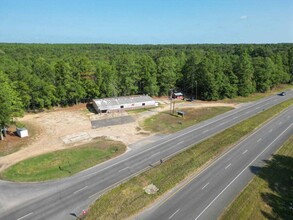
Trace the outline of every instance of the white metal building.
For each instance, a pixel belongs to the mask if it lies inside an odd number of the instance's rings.
[[[154,99],[147,95],[142,95],[140,96],[133,96],[119,97],[111,98],[97,99],[93,99],[93,105],[95,109],[98,113],[103,113],[108,111],[112,111],[124,109],[140,108],[147,107],[156,106],[156,103]]]

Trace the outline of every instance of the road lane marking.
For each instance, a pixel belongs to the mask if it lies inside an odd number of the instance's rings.
[[[209,129],[206,130],[201,133],[205,133],[209,131]]]
[[[236,147],[229,149],[221,155],[215,159],[215,160],[202,170],[194,175],[193,175],[177,189],[172,193],[165,198],[158,206],[159,207],[160,207],[168,201],[176,194],[182,190],[189,184],[201,175],[212,166],[216,164],[216,163],[227,155],[232,151],[236,149]],[[242,144],[252,136],[260,132],[261,128],[258,128],[248,136],[238,143],[237,145],[238,147],[241,143]],[[280,117],[277,117],[273,119],[265,125],[263,126],[267,126],[274,121],[276,120]],[[178,152],[176,152],[164,158],[166,159],[178,153]],[[97,193],[89,197],[92,197],[98,194],[100,192],[97,192]],[[284,112],[289,111],[289,109],[288,109]],[[247,151],[246,149],[245,154]],[[182,151],[178,151],[180,152]]]
[[[259,107],[255,108],[257,109],[261,108]]]
[[[270,133],[274,130],[272,129],[270,129],[269,132]]]
[[[260,138],[256,141],[259,142],[263,139],[261,138]]]
[[[181,141],[174,146],[176,146],[181,144],[185,142],[183,141]]]
[[[124,168],[118,171],[119,172],[121,172],[129,168],[127,167]]]
[[[89,186],[86,186],[74,192],[74,194],[75,194],[87,188]]]
[[[234,118],[233,116],[233,119],[237,119],[238,117],[239,116],[235,116]]]
[[[30,213],[19,218],[16,220],[20,220],[25,218],[33,214],[33,212]]]
[[[218,124],[218,126],[224,125],[225,123],[226,122],[221,122],[223,123]]]
[[[234,181],[235,183],[235,181],[246,169],[250,167],[252,163],[253,163],[257,160],[259,156],[263,154],[270,146],[290,128],[293,124],[293,123],[288,127],[272,141],[265,149],[261,152],[246,166],[232,181],[217,195],[209,204],[195,219],[196,220],[211,206],[226,190]]]
[[[202,190],[208,186],[209,185],[209,181],[207,184],[202,187]]]
[[[246,149],[242,154],[248,153],[247,152],[248,150]]]
[[[277,124],[280,125],[282,124],[282,121],[281,121]]]
[[[229,168],[231,165],[231,163],[225,167],[225,169]]]
[[[175,214],[179,212],[180,209],[179,209],[171,215],[168,219],[171,219]]]
[[[158,152],[153,154],[150,156],[150,158],[155,156],[156,155],[160,154],[162,152]]]

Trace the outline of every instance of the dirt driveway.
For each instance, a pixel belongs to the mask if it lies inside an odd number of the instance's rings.
[[[116,113],[100,116],[98,116],[93,113],[88,112],[86,106],[83,104],[71,107],[33,114],[27,114],[18,121],[33,123],[39,128],[38,134],[29,145],[12,154],[0,158],[0,172],[12,165],[27,158],[54,151],[69,148],[88,142],[92,141],[94,137],[105,136],[112,139],[121,141],[127,145],[127,146],[152,135],[147,132],[139,128],[139,121],[160,111],[169,109],[169,106],[166,100],[161,102],[163,107],[140,113],[135,116],[136,120],[134,122],[122,125],[118,125],[94,129],[91,126],[91,120],[99,118],[115,117],[128,114],[126,112]],[[177,106],[198,108],[210,106],[230,106],[235,107],[234,104],[199,102],[188,103],[186,102],[177,103]]]

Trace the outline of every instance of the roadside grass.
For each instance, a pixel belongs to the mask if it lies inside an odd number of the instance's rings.
[[[186,178],[196,172],[205,165],[206,166],[222,153],[230,148],[244,137],[250,133],[256,128],[283,110],[293,105],[293,99],[292,99],[271,108],[224,131],[182,152],[161,164],[154,167],[123,183],[102,195],[91,207],[86,218],[87,220],[104,219],[124,219],[135,214],[153,202],[165,193],[174,187]],[[159,188],[158,194],[150,195],[146,194],[143,189],[146,186],[152,183]]]
[[[70,149],[65,150],[61,150],[54,152],[27,159],[16,164],[10,167],[0,174],[1,179],[7,179],[5,180],[24,182],[43,181],[65,177],[70,176],[82,170],[86,169],[95,165],[118,155],[124,152],[126,148],[126,146],[120,142],[104,139],[106,138],[97,138],[94,142],[82,145],[78,147]]]
[[[1,141],[0,142],[0,157],[8,155],[13,153],[19,150],[24,147],[25,147],[34,139],[38,132],[37,133],[38,129],[35,125],[31,124],[33,123],[25,122],[25,126],[28,130],[29,136],[24,138],[21,138],[16,135],[16,127],[15,125],[11,125],[9,128],[9,133],[5,139]]]
[[[184,117],[179,116],[172,114],[168,111],[162,112],[148,118],[141,123],[141,126],[144,130],[156,133],[165,133],[163,134],[172,133],[178,131],[210,118],[228,111],[234,108],[230,107],[207,107],[198,109],[190,108],[184,108],[179,110],[185,113]]]
[[[267,162],[265,167],[263,167],[257,175],[241,193],[220,217],[221,220],[248,219],[292,219],[293,213],[293,185],[292,181],[293,175],[293,136],[291,136],[284,144],[280,150]]]
[[[242,103],[255,101],[268,96],[276,94],[276,95],[281,92],[285,90],[292,89],[293,89],[293,84],[282,84],[275,88],[274,88],[271,90],[264,93],[254,93],[248,96],[249,97],[244,97],[238,96],[234,98],[230,99],[224,99],[219,101],[219,102],[230,103]]]

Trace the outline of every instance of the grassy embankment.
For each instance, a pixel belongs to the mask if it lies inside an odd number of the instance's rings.
[[[203,108],[196,109],[192,108],[183,108],[179,110],[185,113],[184,117],[179,116],[170,113],[170,111],[163,112],[159,112],[159,113],[146,119],[140,126],[145,130],[157,133],[173,133],[193,125],[200,122],[208,119],[233,109],[234,108],[228,107],[207,107]]]
[[[257,175],[237,198],[228,208],[223,214],[220,219],[224,220],[245,219],[256,219],[260,220],[264,219],[292,219],[293,213],[293,135],[290,138],[274,156],[267,162],[265,167],[263,167]]]
[[[245,136],[252,132],[257,127],[277,114],[288,107],[293,105],[293,98],[267,110],[228,129],[200,143],[177,155],[165,162],[131,179],[106,193],[93,204],[88,213],[87,220],[100,219],[123,219],[133,215],[154,201],[183,180],[200,169],[204,165],[206,165]],[[152,183],[160,189],[156,195],[147,195],[142,188]]]
[[[20,181],[25,182],[30,181],[42,181],[60,178],[70,176],[82,170],[86,169],[111,158],[123,153],[126,149],[126,146],[120,142],[104,139],[106,138],[98,138],[95,142],[82,145],[71,149],[63,150],[58,151],[42,155],[22,161],[12,166],[6,170],[1,174],[1,178],[13,181]]]

